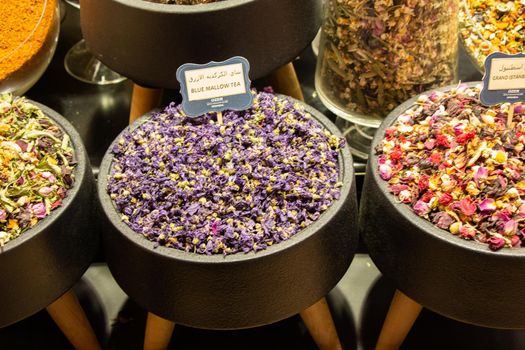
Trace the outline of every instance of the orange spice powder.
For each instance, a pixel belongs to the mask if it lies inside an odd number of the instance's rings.
[[[37,54],[42,47],[52,26],[55,14],[56,0],[0,0],[0,81],[4,79],[21,68]]]

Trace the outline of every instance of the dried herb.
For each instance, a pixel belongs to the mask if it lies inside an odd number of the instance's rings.
[[[9,94],[2,94],[0,98],[0,178],[2,182],[0,189],[0,246],[15,238],[25,231],[36,225],[39,221],[49,215],[51,211],[60,206],[74,180],[73,170],[75,165],[73,149],[68,135],[63,132],[60,128],[37,107],[22,98],[14,98]]]
[[[523,53],[525,48],[525,36],[524,32],[525,22],[525,1],[519,0],[465,0],[460,10],[461,34],[464,40],[467,50],[473,57],[482,70],[486,56],[494,52],[501,52],[510,54]]]
[[[112,150],[114,158],[107,189],[125,223],[133,230],[159,245],[202,254],[228,254],[261,250],[291,237],[315,221],[340,195],[338,153],[345,140],[332,135],[309,115],[301,105],[265,92],[260,92],[254,98],[254,105],[248,111],[223,111],[223,125],[217,124],[215,112],[195,119],[186,117],[179,106],[172,104],[132,131],[124,133]]]
[[[525,175],[525,105],[518,103],[513,105],[506,103],[490,107],[483,106],[478,99],[480,87],[469,88],[463,84],[446,93],[434,92],[428,96],[421,96],[415,106],[402,113],[394,123],[385,131],[385,137],[377,147],[379,175],[388,182],[390,191],[402,202],[410,205],[416,214],[430,221],[440,228],[466,239],[488,244],[493,251],[505,247],[525,247]],[[421,159],[417,164],[409,163],[410,158]]]
[[[456,79],[457,57],[457,18],[458,0],[423,1],[407,0],[398,1],[388,0],[367,1],[363,0],[328,0],[327,5],[317,75],[317,85],[319,92],[342,110],[348,110],[361,115],[382,118],[396,106],[410,97],[436,86],[448,85]]]

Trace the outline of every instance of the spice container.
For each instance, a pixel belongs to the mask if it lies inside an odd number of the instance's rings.
[[[430,88],[447,85],[455,81],[457,73],[458,0],[417,1],[411,0],[391,1],[328,0],[325,6],[325,18],[323,27],[315,81],[316,88],[323,103],[337,115],[357,124],[370,127],[377,127],[389,112],[405,100]]]
[[[509,104],[487,108],[479,103],[477,83],[467,85],[451,86],[417,96],[398,107],[384,121],[373,140],[362,197],[359,228],[374,262],[385,276],[395,281],[397,288],[419,304],[441,314],[464,322],[495,328],[525,328],[525,307],[510,303],[516,292],[525,288],[525,273],[521,267],[525,260],[525,250],[521,247],[521,212],[522,150],[521,131],[525,118],[525,110],[515,105],[515,112],[510,113]],[[383,219],[377,220],[379,214]]]
[[[484,72],[484,63],[487,56],[494,52],[501,52],[509,54],[515,54],[524,52],[525,45],[525,37],[524,33],[525,21],[525,2],[520,0],[503,1],[497,0],[463,0],[460,10],[460,16],[461,38],[467,52],[480,72]]]
[[[298,101],[262,92],[250,110],[237,112],[229,111],[223,113],[224,125],[216,125],[214,114],[190,120],[180,114],[179,106],[172,105],[160,114],[146,115],[117,137],[101,164],[98,191],[103,210],[111,228],[104,237],[108,264],[117,281],[130,296],[148,311],[175,322],[201,328],[222,329],[246,328],[274,322],[303,310],[324,296],[339,280],[347,269],[357,247],[355,184],[351,157],[347,148],[334,143],[322,152],[306,150],[309,146],[299,140],[309,136],[339,140],[341,136],[335,125],[318,112]],[[142,181],[144,196],[139,197],[120,179],[129,178],[128,184],[146,176],[151,180]],[[328,176],[331,159],[324,159],[329,152],[336,157],[338,171]],[[161,153],[167,151],[158,172],[149,172],[148,168],[160,160]],[[304,147],[304,156],[299,158],[291,152],[293,147]],[[160,142],[166,133],[178,136],[171,141]],[[198,148],[191,145],[196,137],[203,141]],[[153,130],[159,123],[168,125],[158,132]],[[150,274],[160,266],[164,267],[161,274]],[[183,157],[176,162],[171,161],[178,153]],[[174,174],[165,178],[163,168]],[[145,202],[141,207],[133,206],[134,202]],[[204,173],[215,180],[207,182]],[[271,120],[282,120],[277,127]],[[313,178],[326,176],[321,182]],[[131,172],[129,166],[139,167]],[[308,169],[313,171],[298,175]]]
[[[87,155],[79,135],[71,124],[56,112],[36,102],[0,95],[0,173],[3,188],[0,200],[0,288],[0,328],[21,320],[45,308],[70,289],[81,277],[91,262],[99,246],[98,230],[93,226],[92,217],[94,180]]]
[[[57,0],[41,0],[35,1],[24,0],[20,1],[0,1],[0,11],[3,15],[0,25],[0,92],[11,92],[17,95],[22,95],[39,79],[46,69],[50,62],[55,50],[58,38],[60,22],[59,9],[59,4]]]

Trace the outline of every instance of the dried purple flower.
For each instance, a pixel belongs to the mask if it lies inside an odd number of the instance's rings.
[[[223,125],[216,123],[214,113],[195,118],[186,117],[179,106],[171,104],[162,112],[154,114],[150,119],[130,132],[125,132],[112,149],[114,157],[107,189],[125,223],[133,230],[159,245],[202,254],[231,254],[239,252],[259,251],[290,238],[319,218],[340,195],[338,155],[345,140],[332,135],[306,112],[301,105],[262,91],[255,96],[253,107],[245,111],[223,111]]]

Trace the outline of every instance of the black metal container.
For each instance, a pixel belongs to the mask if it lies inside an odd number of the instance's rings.
[[[250,78],[256,79],[264,76],[281,66],[293,60],[314,38],[321,23],[321,2],[317,0],[229,0],[214,3],[197,5],[170,5],[147,2],[143,0],[117,0],[89,1],[81,0],[81,26],[84,37],[90,49],[98,59],[117,72],[142,85],[163,88],[178,88],[176,73],[177,68],[184,63],[206,63],[210,61],[221,61],[234,56],[245,56],[251,64]]]
[[[109,151],[105,155],[100,168],[98,192],[102,207],[112,229],[104,234],[104,244],[108,265],[117,282],[128,295],[148,311],[181,324],[208,329],[234,329],[252,327],[271,323],[298,313],[316,302],[328,293],[340,280],[348,268],[357,247],[357,217],[356,190],[351,156],[347,146],[338,154],[343,185],[340,198],[314,223],[288,240],[256,253],[206,256],[165,247],[154,248],[154,243],[133,231],[123,222],[107,192],[107,175],[111,169],[113,156]],[[335,125],[313,108],[306,106],[307,111],[333,134],[341,136]],[[131,129],[148,119],[147,115],[132,124]]]
[[[361,201],[359,228],[373,261],[384,275],[394,281],[398,289],[428,309],[451,318],[468,323],[495,328],[507,328],[512,329],[525,328],[525,306],[515,300],[525,288],[525,270],[521,267],[525,260],[525,249],[503,249],[497,252],[490,251],[487,245],[471,241],[464,240],[436,227],[431,223],[415,214],[408,205],[396,202],[395,196],[388,192],[387,182],[380,178],[377,165],[378,158],[373,150],[383,138],[386,130],[397,118],[403,112],[413,106],[418,97],[414,97],[398,107],[387,117],[378,130],[372,144]],[[448,91],[452,86],[436,90]]]
[[[62,205],[35,226],[15,239],[6,243],[0,250],[0,328],[9,325],[27,317],[45,308],[74,286],[89,266],[99,246],[99,232],[92,228],[92,211],[94,207],[94,180],[88,157],[79,135],[72,125],[55,111],[34,101],[29,101],[39,108],[70,136],[78,164],[74,170],[75,182],[63,201]]]

